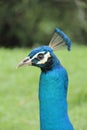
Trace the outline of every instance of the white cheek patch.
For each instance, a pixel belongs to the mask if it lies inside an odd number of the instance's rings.
[[[47,61],[49,57],[51,57],[50,53],[48,52],[43,56],[45,57],[36,64],[45,64]]]

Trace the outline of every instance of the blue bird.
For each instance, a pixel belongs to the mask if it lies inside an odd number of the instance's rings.
[[[58,28],[57,29],[56,27],[55,32],[49,44],[49,46],[43,46],[33,49],[27,57],[18,64],[18,67],[25,65],[25,64],[39,67],[40,69],[41,67],[41,72],[39,84],[39,99],[40,117],[40,130],[74,130],[74,129],[69,119],[68,114],[68,105],[67,100],[68,82],[68,77],[67,73],[65,69],[61,64],[59,60],[56,56],[53,51],[56,49],[60,49],[61,47],[66,46],[69,51],[71,48],[71,42],[67,35],[62,31]]]

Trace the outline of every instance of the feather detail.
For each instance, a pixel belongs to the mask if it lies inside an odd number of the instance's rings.
[[[49,48],[50,46],[53,50],[58,49],[59,49],[64,46],[67,46],[68,51],[72,50],[71,49],[71,41],[67,35],[62,31],[58,28],[57,29],[56,27],[55,32],[49,44]]]

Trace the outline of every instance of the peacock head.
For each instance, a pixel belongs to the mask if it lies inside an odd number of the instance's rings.
[[[53,64],[54,64],[54,62],[58,64],[59,63],[54,53],[53,52],[54,49],[59,49],[64,46],[67,46],[67,49],[70,50],[71,46],[71,42],[70,40],[65,33],[60,30],[61,29],[56,28],[55,32],[49,44],[49,46],[43,46],[33,49],[26,58],[25,58],[19,63],[17,67],[20,67],[27,64],[27,65],[31,65],[35,66],[40,67],[42,71],[45,71],[51,69]]]
[[[30,65],[40,67],[42,71],[45,71],[51,69],[51,67],[53,63],[54,56],[55,56],[51,47],[47,46],[43,46],[36,48],[31,51],[28,56],[21,61],[18,65],[18,67],[20,67],[24,65]]]

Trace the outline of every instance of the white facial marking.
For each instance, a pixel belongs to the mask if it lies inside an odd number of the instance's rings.
[[[43,56],[45,57],[36,64],[42,64],[46,63],[49,57],[51,57],[50,53],[48,52]]]
[[[31,59],[31,61],[36,58],[37,58],[38,54],[41,54],[39,53],[44,54],[45,52],[46,51],[41,51],[43,52],[40,52],[34,55]]]

